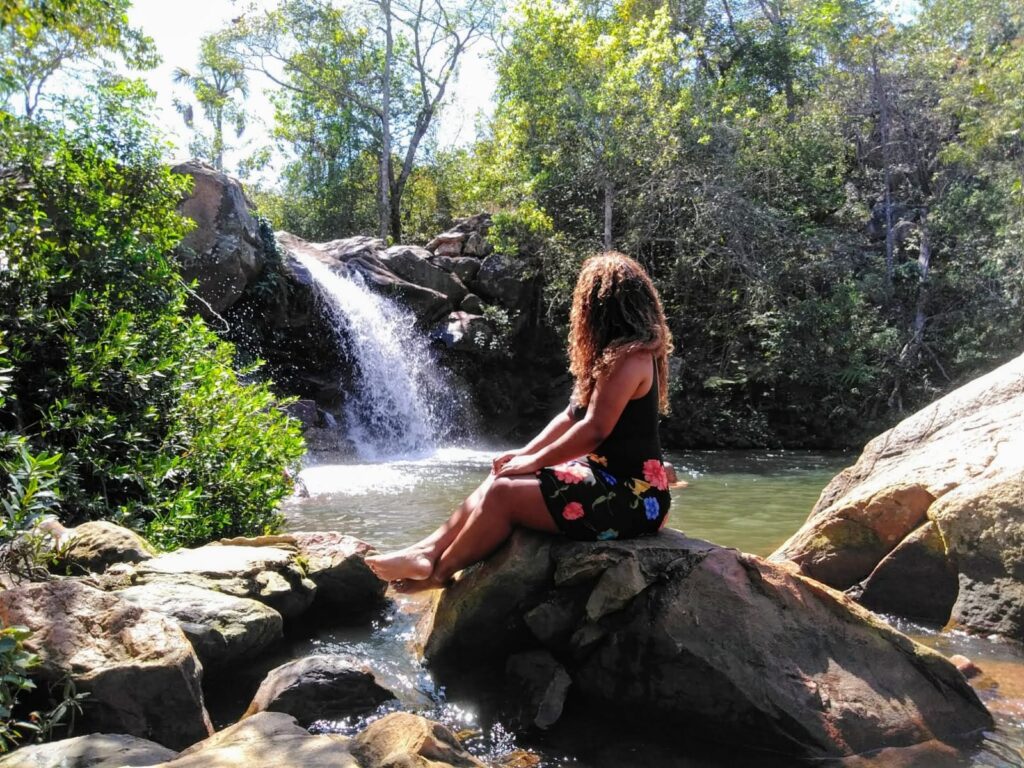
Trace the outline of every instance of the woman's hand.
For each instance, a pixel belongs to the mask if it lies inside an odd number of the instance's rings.
[[[492,472],[497,475],[504,466],[513,458],[520,454],[516,451],[512,451],[503,454],[497,457],[492,460]]]
[[[534,455],[530,454],[524,455],[516,455],[507,460],[495,474],[498,477],[502,477],[518,475],[532,474],[541,468]]]

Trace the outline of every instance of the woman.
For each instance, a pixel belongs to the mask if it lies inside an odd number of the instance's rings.
[[[571,404],[525,447],[494,459],[491,474],[432,535],[397,552],[365,558],[380,579],[400,582],[399,590],[413,591],[444,586],[457,571],[486,557],[507,539],[516,526],[566,535],[580,540],[605,540],[657,533],[670,509],[669,486],[657,431],[659,411],[667,410],[667,357],[673,347],[660,300],[648,275],[638,263],[620,253],[608,252],[586,260],[575,287],[570,318],[569,358],[575,386]]]

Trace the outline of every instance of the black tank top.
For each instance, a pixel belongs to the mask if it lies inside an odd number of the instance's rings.
[[[642,468],[645,461],[652,459],[663,460],[658,429],[659,399],[657,367],[655,363],[650,389],[644,396],[628,401],[611,432],[599,446],[593,451],[592,455],[607,459],[607,471],[619,477],[643,477]],[[572,417],[578,421],[585,415],[587,407],[574,405],[572,409]]]

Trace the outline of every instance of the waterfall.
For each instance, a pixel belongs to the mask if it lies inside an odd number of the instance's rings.
[[[410,311],[367,288],[361,275],[353,269],[342,275],[315,258],[303,253],[293,253],[294,257],[308,270],[314,280],[316,293],[337,331],[338,341],[347,345],[346,353],[355,363],[356,384],[346,403],[345,416],[347,435],[361,460],[373,461],[421,455],[434,448],[451,433],[464,406],[464,398],[452,385],[449,375],[438,366],[428,347],[426,338],[415,330],[415,318]]]

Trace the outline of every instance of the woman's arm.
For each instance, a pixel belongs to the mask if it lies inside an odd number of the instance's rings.
[[[596,384],[586,416],[579,421],[572,424],[555,440],[528,453],[520,454],[510,460],[496,473],[500,476],[532,473],[545,466],[550,466],[574,459],[593,451],[611,432],[628,402],[651,376],[650,354],[637,352],[621,360]]]
[[[496,473],[510,460],[515,457],[534,453],[549,445],[564,434],[572,425],[575,421],[570,414],[571,405],[554,417],[542,431],[537,435],[523,448],[503,454],[493,460],[492,469]]]

